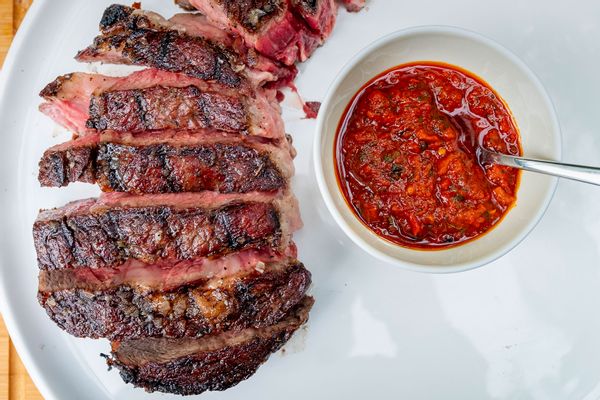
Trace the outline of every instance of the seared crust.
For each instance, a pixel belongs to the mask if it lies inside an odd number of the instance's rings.
[[[149,130],[174,129],[180,128],[187,129],[209,128],[229,132],[247,133],[249,127],[248,112],[241,98],[218,93],[204,92],[194,86],[190,86],[179,88],[157,86],[144,89],[111,91],[92,96],[90,103],[88,128],[100,130],[110,130],[130,132],[139,132]]]
[[[121,77],[113,77],[99,74],[73,73],[58,77],[39,93],[46,99],[40,106],[40,110],[61,125],[82,136],[104,130],[128,133],[158,132],[181,130],[207,131],[234,134],[241,137],[254,136],[282,140],[285,134],[280,108],[273,91],[247,86],[243,88],[231,88],[216,82],[210,82],[179,73],[150,68]]]
[[[78,53],[76,59],[83,62],[99,61],[104,62],[150,66],[169,71],[180,72],[207,80],[217,81],[234,88],[242,88],[247,86],[248,82],[252,85],[261,85],[265,83],[268,87],[277,88],[289,84],[297,74],[297,69],[290,64],[286,66],[258,55],[254,49],[246,47],[239,38],[220,30],[200,15],[188,14],[179,14],[168,20],[155,13],[118,5],[114,5],[106,9],[100,25],[103,34],[98,36],[92,45]],[[191,1],[183,4],[189,8]]]
[[[76,146],[66,149],[56,150],[51,148],[45,151],[39,163],[38,180],[42,186],[51,187],[60,187],[65,186],[72,182],[96,183],[97,177],[97,169],[95,161],[97,157],[97,146],[89,145],[87,146]]]
[[[95,61],[97,57],[104,56],[110,54],[121,62],[137,65],[147,66],[174,72],[182,73],[205,80],[216,81],[231,87],[239,87],[243,81],[241,75],[235,71],[244,67],[240,64],[235,54],[220,45],[198,37],[192,37],[184,35],[176,31],[158,31],[146,29],[142,26],[135,25],[122,32],[118,31],[96,37],[93,44],[77,54],[76,59],[80,61]]]
[[[52,98],[58,96],[61,92],[63,88],[64,83],[72,79],[72,74],[66,74],[58,77],[54,80],[48,84],[40,91],[39,96],[45,98]]]
[[[98,183],[103,191],[127,192],[136,194],[153,193],[197,192],[206,190],[224,193],[245,193],[254,191],[271,192],[281,190],[287,186],[287,180],[268,152],[259,150],[243,143],[213,143],[190,145],[155,144],[149,145],[131,145],[116,143],[90,143],[80,147],[75,140],[72,146],[53,148],[46,151],[40,160],[38,179],[42,186],[55,187],[65,186],[72,182]]]
[[[151,360],[140,362],[150,347],[155,346],[158,353],[175,348],[188,347],[188,343],[176,340],[154,339],[154,344],[143,343],[139,345],[136,340],[113,344],[113,354],[107,361],[109,366],[118,368],[124,381],[145,389],[150,392],[156,391],[184,395],[200,394],[206,391],[221,391],[232,387],[253,375],[261,364],[265,362],[271,354],[277,351],[287,342],[294,332],[307,321],[309,311],[313,303],[312,298],[306,296],[300,305],[278,324],[258,330],[244,340],[233,340],[234,344],[228,345],[227,342],[232,342],[231,338],[221,339],[224,345],[217,348],[208,348],[166,360]],[[202,338],[196,340],[201,341],[206,340]]]
[[[124,285],[102,290],[72,288],[38,293],[38,299],[50,317],[60,328],[77,337],[106,338],[113,340],[144,337],[198,337],[214,332],[272,325],[278,321],[293,307],[301,301],[311,283],[311,275],[299,261],[291,260],[283,265],[260,265],[258,270],[247,271],[240,275],[214,281],[194,283],[167,291],[156,291]],[[53,271],[48,274],[65,274],[69,271]]]
[[[130,20],[130,18],[135,9],[133,7],[129,7],[117,4],[113,4],[106,8],[102,16],[99,26],[101,31],[105,32],[111,29],[117,28],[120,26],[124,27],[129,26],[134,27],[144,23],[138,19]]]
[[[229,204],[217,209],[204,209],[200,208],[179,210],[168,206],[153,206],[130,208],[118,207],[90,212],[89,210],[71,215],[60,215],[55,218],[37,220],[34,224],[33,233],[40,270],[87,267],[94,268],[117,266],[130,257],[150,264],[160,258],[185,259],[208,256],[217,256],[244,249],[278,247],[282,242],[279,212],[272,203],[249,203]]]
[[[285,1],[281,0],[214,0],[214,2],[220,5],[225,11],[229,19],[235,23],[241,25],[248,31],[253,33],[260,32],[272,20],[282,16],[286,11],[287,6]]]

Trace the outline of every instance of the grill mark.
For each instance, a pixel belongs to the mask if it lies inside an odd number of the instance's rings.
[[[171,155],[170,149],[166,145],[162,145],[158,147],[157,152],[162,168],[163,174],[165,176],[169,190],[169,192],[178,192],[182,191],[182,189],[175,180],[173,168],[169,160]]]
[[[54,154],[51,158],[50,163],[51,167],[57,182],[60,183],[60,186],[64,186],[67,182],[66,171],[65,167],[66,161],[62,154]]]
[[[281,0],[257,1],[256,0],[243,2],[223,0],[217,0],[217,3],[223,7],[225,12],[230,19],[237,22],[249,32],[254,33],[258,32],[273,19],[281,15],[284,11],[284,7]]]
[[[225,206],[215,210],[199,209],[174,210],[166,206],[155,206],[135,208],[113,208],[96,213],[60,217],[56,220],[37,222],[34,226],[34,235],[40,269],[79,268],[83,267],[96,268],[117,266],[127,257],[150,263],[162,258],[174,258],[182,260],[198,257],[221,256],[240,249],[260,249],[279,246],[282,234],[280,221],[272,220],[274,205],[267,203],[241,203]]]
[[[137,29],[124,32],[109,33],[96,37],[92,46],[79,52],[75,59],[82,61],[106,61],[105,57],[109,54],[119,53],[122,59],[117,62],[158,68],[173,72],[182,73],[205,80],[213,80],[234,88],[240,88],[244,81],[241,75],[234,70],[233,65],[243,65],[239,56],[217,44],[198,37],[191,37],[175,31],[155,31],[147,29]],[[114,62],[114,55],[107,58]]]
[[[75,233],[71,228],[66,221],[61,221],[60,224],[61,229],[61,233],[66,234],[67,244],[72,247],[74,245],[75,241]],[[53,263],[54,266],[57,267],[57,265]]]
[[[101,154],[106,154],[102,159],[108,162],[108,172],[107,177],[111,188],[116,191],[127,191],[123,177],[120,175],[119,160],[118,158],[112,155],[117,152],[117,146],[111,143],[109,143],[103,146],[103,152],[101,149]]]
[[[157,57],[157,64],[161,67],[167,69],[171,69],[172,67],[168,61],[170,53],[170,47],[172,42],[174,41],[173,32],[168,32],[163,35],[160,41],[159,50]]]
[[[197,101],[199,108],[201,111],[201,115],[203,122],[205,126],[211,126],[210,121],[208,117],[206,100],[206,95],[200,91],[197,87],[192,87],[192,91],[195,96],[197,96]]]
[[[68,185],[71,181],[79,181],[89,183],[95,183],[95,174],[96,168],[95,159],[97,152],[97,148],[85,147],[79,148],[75,147],[64,151],[56,151],[51,149],[45,152],[39,163],[39,168],[38,179],[43,186],[52,187],[60,187]]]
[[[91,97],[89,109],[89,118],[86,124],[89,128],[100,130],[110,130],[132,132],[151,130],[186,128],[212,128],[228,132],[247,133],[250,125],[251,113],[243,98],[217,92],[203,91],[195,86],[191,85],[182,88],[157,86],[141,89],[108,91]]]
[[[69,148],[65,150],[51,150],[45,153],[40,163],[40,169],[38,178],[43,185],[53,187],[63,186],[76,181],[99,184],[104,191],[113,191],[135,193],[172,193],[189,191],[194,192],[207,190],[225,193],[245,193],[254,191],[271,192],[283,189],[287,184],[287,180],[279,166],[271,157],[269,149],[261,150],[245,144],[212,143],[180,146],[163,143],[144,145],[130,145],[117,142],[104,142],[97,144],[93,143],[87,146]]]
[[[133,94],[137,107],[137,113],[145,128],[149,130],[150,124],[147,119],[147,103],[145,99],[141,90],[133,90]]]

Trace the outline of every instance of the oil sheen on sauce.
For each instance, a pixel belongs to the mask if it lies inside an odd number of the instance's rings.
[[[518,131],[508,107],[487,83],[469,72],[451,65],[431,62],[420,62],[398,66],[379,75],[363,86],[353,98],[342,117],[337,131],[335,154],[338,182],[348,204],[359,219],[379,236],[401,246],[424,249],[438,249],[458,245],[481,235],[497,224],[514,204],[521,172],[512,168],[481,163],[478,148],[482,147],[507,154],[520,155],[521,149]]]

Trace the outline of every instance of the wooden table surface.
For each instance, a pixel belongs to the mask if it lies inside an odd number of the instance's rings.
[[[0,400],[32,400],[43,399],[28,375],[11,342],[2,319],[0,318]],[[0,67],[3,62],[13,37],[29,6],[32,0],[0,0]]]

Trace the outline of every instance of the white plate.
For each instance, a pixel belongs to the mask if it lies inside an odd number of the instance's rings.
[[[313,273],[316,302],[308,328],[295,336],[284,352],[273,356],[253,378],[228,391],[203,395],[207,399],[312,399],[323,398],[366,399],[597,399],[600,395],[600,188],[562,181],[548,213],[532,234],[510,254],[482,269],[454,275],[434,276],[401,271],[374,259],[353,245],[333,222],[321,200],[310,166],[315,121],[301,120],[299,111],[285,109],[286,129],[294,135],[298,153],[295,183],[306,227],[296,236],[301,258]],[[102,10],[112,1],[36,0],[15,40],[4,69],[0,101],[0,152],[2,228],[0,232],[0,307],[18,351],[46,399],[167,399],[176,397],[147,393],[123,384],[116,371],[108,372],[98,353],[108,351],[108,342],[74,339],[54,326],[36,302],[37,270],[30,229],[38,208],[57,206],[69,200],[98,193],[94,187],[82,184],[59,190],[40,189],[36,181],[38,159],[45,148],[68,137],[37,111],[39,89],[59,74],[87,68],[71,60],[75,52],[92,41]],[[510,0],[499,2],[422,0],[417,2],[372,0],[369,10],[353,16],[342,11],[333,36],[302,68],[297,84],[306,99],[322,99],[329,83],[353,54],[378,37],[404,27],[428,24],[450,24],[481,32],[511,49],[537,73],[550,93],[562,122],[564,160],[600,164],[600,130],[598,123],[600,3],[596,1],[559,2]],[[168,15],[176,11],[170,0],[145,0],[142,6]]]

